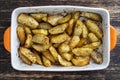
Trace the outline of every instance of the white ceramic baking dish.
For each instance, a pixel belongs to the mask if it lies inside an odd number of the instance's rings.
[[[11,63],[13,68],[17,70],[24,71],[81,71],[96,70],[100,70],[105,68],[109,65],[110,59],[110,24],[109,13],[106,9],[98,8],[85,7],[79,6],[36,6],[34,7],[23,7],[17,8],[12,12],[11,25]],[[18,53],[19,41],[16,33],[17,23],[18,25],[17,20],[17,18],[20,13],[30,13],[41,12],[53,14],[60,13],[69,12],[73,12],[76,11],[88,11],[97,13],[101,15],[102,17],[102,28],[104,36],[103,39],[103,44],[101,48],[101,51],[103,55],[103,63],[101,64],[95,64],[91,61],[89,65],[81,67],[71,66],[73,67],[68,67],[56,66],[46,67],[34,64],[30,66],[31,65],[27,65],[22,62],[18,55]]]

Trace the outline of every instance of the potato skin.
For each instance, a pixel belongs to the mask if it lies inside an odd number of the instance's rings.
[[[95,22],[94,22],[90,20],[86,20],[85,23],[87,27],[92,33],[96,34],[96,36],[100,39],[101,39],[103,35],[102,31]]]
[[[23,45],[24,45],[26,38],[25,33],[23,27],[21,27],[20,24],[17,28],[17,35],[20,41],[20,44]]]
[[[72,50],[73,54],[75,54],[77,56],[84,56],[82,57],[87,56],[88,56],[92,53],[93,49],[89,48],[75,48]]]
[[[41,22],[38,27],[38,28],[43,29],[47,29],[48,30],[52,28],[53,27],[49,24],[44,22]]]
[[[80,40],[77,45],[76,47],[81,47],[85,44],[87,43],[87,38],[84,38],[80,39]]]
[[[29,27],[24,26],[25,35],[26,34],[31,34],[31,31]]]
[[[17,19],[18,19],[18,22],[31,28],[32,29],[33,29],[37,28],[39,24],[35,19],[30,16],[26,14],[23,14],[23,13],[19,15]]]
[[[87,38],[88,36],[88,31],[87,27],[83,24],[82,32],[82,36],[83,38]]]
[[[67,41],[68,35],[65,33],[62,34],[54,36],[51,37],[51,42],[54,43],[61,43],[65,41],[66,39]]]
[[[89,64],[90,60],[90,57],[88,56],[84,57],[80,57],[74,58],[72,59],[72,63],[76,66],[84,66],[88,64]]]
[[[69,61],[73,58],[73,54],[69,53],[62,53],[61,55],[65,60]]]
[[[74,19],[75,21],[79,19],[80,15],[80,11],[77,11],[73,14],[72,19]]]
[[[59,25],[58,25],[50,29],[49,28],[49,33],[52,34],[58,34],[63,33],[68,26],[68,23],[63,24]]]

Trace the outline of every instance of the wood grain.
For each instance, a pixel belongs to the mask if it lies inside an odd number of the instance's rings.
[[[120,0],[84,0],[0,0],[0,37],[1,35],[0,40],[0,80],[36,80],[49,80],[47,79],[54,80],[67,80],[65,79],[72,80],[120,80],[120,52],[119,54],[120,46]],[[94,71],[76,72],[26,72],[18,71],[14,70],[11,66],[10,56],[6,50],[4,49],[3,44],[3,35],[5,30],[11,23],[11,14],[14,9],[18,7],[31,6],[40,6],[43,5],[69,5],[80,6],[97,7],[108,9],[110,13],[110,23],[116,28],[117,32],[118,40],[116,48],[112,51],[111,52],[111,61],[109,67],[103,70],[98,71]]]

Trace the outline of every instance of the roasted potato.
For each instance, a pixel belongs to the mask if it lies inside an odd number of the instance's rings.
[[[46,17],[48,16],[44,17],[43,16],[42,21],[47,22],[48,17]]]
[[[77,57],[72,59],[72,63],[76,66],[84,66],[88,64],[89,64],[90,60],[90,57],[88,56],[84,57]]]
[[[52,28],[52,26],[50,24],[43,22],[39,24],[38,28],[43,29],[47,29],[48,30]]]
[[[83,47],[86,48],[90,48],[94,49],[98,48],[101,44],[101,42],[99,40],[98,42],[94,42],[89,44],[84,45]]]
[[[88,29],[93,33],[100,39],[101,39],[103,35],[102,31],[95,22],[94,22],[90,20],[86,20],[85,23]]]
[[[69,45],[72,50],[75,46],[76,48],[76,46],[80,40],[79,36],[73,36],[71,40],[70,41]]]
[[[17,35],[20,41],[20,43],[22,46],[25,42],[26,38],[25,33],[23,27],[22,27],[19,25],[18,24],[17,31]]]
[[[39,23],[32,17],[26,14],[23,14],[23,13],[19,15],[17,19],[18,22],[24,25],[28,26],[32,29],[34,29],[38,27],[39,25]]]
[[[68,24],[67,23],[63,23],[65,24],[58,25],[50,29],[49,28],[49,33],[52,34],[56,34],[63,33],[68,26]]]
[[[39,34],[48,35],[48,31],[45,29],[36,29],[32,30],[32,33],[35,34]]]
[[[76,23],[74,30],[74,31],[73,35],[78,36],[80,36],[82,33],[84,25],[83,24],[81,20],[77,20]]]
[[[91,41],[91,42],[95,42],[99,40],[94,33],[89,33],[88,36]]]
[[[56,26],[58,24],[58,20],[62,19],[64,17],[61,15],[50,15],[49,17],[48,15],[47,22],[54,26]]]
[[[32,62],[23,55],[22,55],[20,51],[18,51],[18,53],[23,62],[29,65],[32,65]]]
[[[59,63],[63,66],[70,67],[68,66],[72,66],[72,63],[68,61],[67,61],[60,56],[61,55],[58,55],[58,59]]]
[[[47,50],[45,51],[43,51],[42,54],[44,56],[48,59],[53,63],[55,63],[55,60],[51,53]]]
[[[66,44],[70,44],[69,43],[71,39],[71,38],[72,37],[68,36],[67,40],[66,40],[62,43]]]
[[[103,58],[102,54],[95,51],[94,50],[91,54],[91,57],[95,63],[100,64],[104,63],[103,62]]]
[[[58,48],[59,52],[62,53],[69,52],[70,50],[70,46],[67,44],[63,44],[65,43],[61,44]]]
[[[37,62],[36,61],[36,58],[30,50],[26,48],[22,47],[19,48],[20,53],[33,63]]]
[[[59,55],[56,49],[52,46],[49,48],[49,50],[54,58],[56,62],[57,60],[58,62],[58,55]]]
[[[75,21],[76,20],[72,19],[68,22],[68,26],[66,30],[66,32],[69,34],[67,35],[71,35],[73,31],[73,28]]]
[[[61,56],[68,61],[69,61],[73,58],[73,54],[69,53],[62,53]]]
[[[76,47],[81,47],[85,44],[87,43],[87,38],[84,38],[80,39],[80,40],[77,45]]]
[[[42,62],[42,60],[38,53],[34,50],[33,51],[32,50],[33,54],[36,58],[36,63],[40,65],[44,64]]]
[[[89,48],[74,48],[72,51],[72,53],[76,55],[77,56],[84,56],[82,57],[87,56],[88,56],[92,53],[93,49]]]
[[[65,33],[62,34],[54,36],[51,37],[51,42],[54,43],[61,43],[65,41],[66,39],[67,41],[68,35]]]
[[[82,12],[80,16],[88,18],[93,20],[100,21],[102,20],[100,15],[96,13],[90,12]]]
[[[29,15],[31,16],[39,22],[41,22],[42,18],[47,16],[47,14],[41,13],[33,13]]]
[[[31,34],[31,31],[29,27],[24,26],[25,35],[26,34]]]
[[[58,48],[59,47],[61,43],[55,43],[54,42],[53,47]]]
[[[52,66],[51,65],[50,59],[49,61],[46,57],[42,56],[44,66],[48,67]]]
[[[49,44],[49,38],[46,36],[42,34],[37,34],[33,36],[32,40],[34,43],[45,44]]]
[[[80,15],[80,13],[81,12],[77,11],[73,14],[72,18],[76,20],[75,21],[79,19]]]
[[[45,44],[47,45],[43,44],[45,45],[33,44],[32,43],[32,48],[39,52],[45,51],[52,45],[49,44]]]
[[[66,15],[66,16],[62,18],[57,21],[58,24],[62,24],[68,22],[71,18],[71,14],[70,14]]]
[[[87,38],[88,36],[88,31],[87,27],[83,24],[84,25],[82,29],[82,36],[83,38]]]
[[[26,48],[30,48],[32,44],[32,35],[31,34],[27,34],[27,37],[25,42],[25,46]]]

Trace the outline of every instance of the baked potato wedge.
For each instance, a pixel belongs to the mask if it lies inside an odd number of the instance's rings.
[[[48,31],[45,29],[36,29],[32,30],[32,33],[35,34],[39,34],[48,35]]]
[[[81,47],[85,44],[87,43],[87,38],[84,38],[80,39],[80,40],[77,45],[76,47]]]
[[[41,22],[42,18],[47,16],[47,14],[43,13],[33,13],[29,15],[31,16],[39,22]]]
[[[38,27],[38,28],[43,29],[47,29],[48,30],[52,28],[53,27],[49,24],[44,22],[41,22]]]
[[[68,26],[68,23],[63,23],[65,24],[58,25],[50,29],[49,28],[49,33],[52,34],[58,34],[63,33]]]
[[[37,34],[33,36],[32,41],[32,42],[40,44],[49,44],[49,38],[46,36],[42,34]]]
[[[55,60],[56,61],[58,61],[58,55],[59,55],[56,49],[52,46],[49,48],[50,53],[51,53]]]
[[[32,65],[32,62],[23,55],[19,52],[21,51],[18,51],[19,56],[23,62],[29,65]]]
[[[77,47],[75,46],[79,43],[80,39],[79,36],[73,36],[70,41],[69,45],[72,50],[74,47]]]
[[[86,48],[90,48],[94,49],[98,48],[101,44],[101,42],[99,40],[98,42],[94,42],[89,44],[84,45],[83,47]]]
[[[76,66],[84,66],[88,64],[89,64],[90,60],[90,57],[88,56],[84,57],[77,57],[72,59],[72,63]]]
[[[57,21],[58,24],[62,24],[68,22],[71,18],[71,14],[70,14],[66,15],[66,16],[62,18]]]
[[[75,21],[79,19],[80,15],[80,11],[76,11],[72,16],[73,19],[75,19]]]
[[[100,39],[101,39],[103,35],[102,31],[95,22],[94,22],[90,20],[86,20],[85,23],[88,29],[93,33]]]
[[[97,42],[99,40],[94,33],[89,33],[88,36],[91,42]]]
[[[50,60],[45,57],[42,55],[42,58],[44,66],[49,67],[51,66],[51,64]]]
[[[45,44],[47,45],[43,44],[45,45],[33,44],[32,43],[32,48],[39,52],[45,51],[52,45],[49,44]]]
[[[68,36],[66,33],[64,33],[59,35],[53,36],[51,38],[51,42],[54,43],[61,43],[67,40]]]
[[[47,50],[45,51],[44,52],[43,50],[42,55],[48,59],[53,63],[55,63],[55,60],[51,53]]]
[[[24,45],[26,38],[24,28],[19,25],[18,24],[17,31],[17,35],[19,39],[21,45]]]
[[[61,55],[65,60],[69,61],[73,58],[73,54],[69,53],[62,53]]]
[[[22,47],[19,48],[20,53],[33,63],[37,62],[36,61],[36,58],[30,50],[26,48]]]
[[[34,50],[33,51],[32,50],[33,54],[36,58],[36,63],[40,65],[44,64],[42,62],[42,60],[38,53]]]
[[[31,34],[27,34],[27,37],[25,42],[25,46],[26,48],[30,48],[32,44],[32,35]]]
[[[98,64],[102,64],[103,62],[103,58],[102,54],[95,51],[94,50],[91,54],[91,57],[94,62]]]
[[[56,26],[58,24],[58,20],[62,19],[64,17],[61,15],[54,14],[56,15],[52,15],[48,16],[47,21],[49,23],[54,26]]]
[[[84,17],[97,21],[101,21],[102,19],[100,15],[96,13],[90,12],[82,12],[80,16]]]
[[[26,34],[31,34],[31,31],[29,27],[24,26],[25,35]]]
[[[38,27],[39,25],[39,23],[32,17],[26,14],[21,13],[18,17],[17,20],[18,22],[31,28],[32,29],[34,29]]]
[[[75,21],[76,20],[72,19],[68,22],[68,26],[66,30],[66,32],[69,34],[67,35],[71,35],[73,31],[73,28]]]
[[[67,61],[64,59],[59,55],[58,56],[58,60],[61,65],[67,67],[72,66],[72,63],[68,61]]]
[[[63,44],[65,43],[61,44],[58,48],[59,52],[62,53],[69,52],[70,50],[70,46],[67,44]]]
[[[83,38],[87,38],[88,36],[88,31],[87,27],[83,24],[82,32],[82,36]]]
[[[72,48],[72,53],[76,55],[77,56],[84,56],[82,57],[86,56],[90,56],[90,55],[93,51],[93,49],[89,48],[74,48],[73,50]]]

